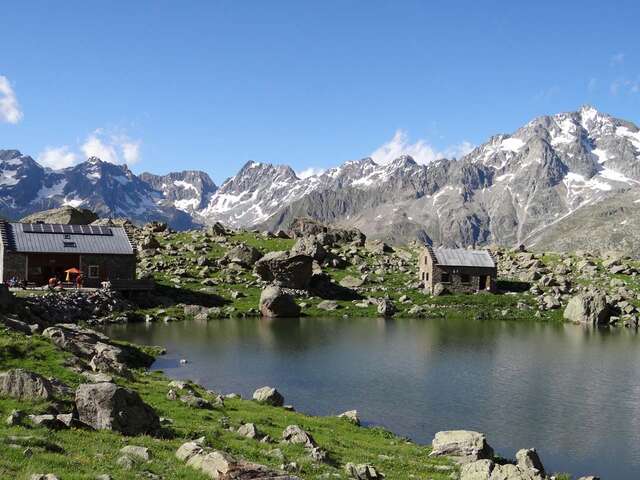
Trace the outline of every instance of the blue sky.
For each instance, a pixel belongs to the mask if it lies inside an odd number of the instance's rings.
[[[604,111],[640,124],[640,2],[619,0],[613,5],[593,1],[549,2],[466,1],[452,2],[350,0],[314,2],[284,1],[134,1],[92,2],[68,1],[60,2],[3,1],[0,49],[0,148],[17,148],[55,168],[74,163],[95,152],[113,162],[127,161],[136,173],[146,170],[161,173],[181,169],[204,169],[219,183],[249,160],[290,164],[297,170],[324,168],[374,153],[387,143],[387,153],[408,150],[425,161],[443,154],[455,155],[497,133],[511,132],[535,116],[573,110],[587,102]]]

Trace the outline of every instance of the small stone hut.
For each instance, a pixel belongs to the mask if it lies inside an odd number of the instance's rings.
[[[443,248],[434,249],[426,245],[419,257],[419,276],[427,293],[433,294],[436,285],[441,284],[451,293],[474,293],[482,291],[494,292],[496,287],[497,268],[494,260],[488,250],[447,249]]]
[[[110,226],[78,225],[34,223],[12,223],[0,220],[0,284],[13,278],[40,286],[45,285],[50,277],[56,276],[61,280],[65,280],[65,272],[70,269],[78,269],[84,276],[84,287],[99,287],[101,282],[116,280],[135,280],[136,270],[136,252],[124,227]]]

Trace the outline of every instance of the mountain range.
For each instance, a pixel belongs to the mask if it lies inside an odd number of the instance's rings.
[[[219,221],[227,225],[274,230],[285,227],[297,216],[309,216],[328,223],[358,227],[370,237],[398,243],[417,238],[427,243],[458,246],[497,244],[510,245],[523,244],[556,250],[592,248],[640,251],[640,130],[632,123],[602,113],[587,105],[577,111],[536,118],[511,134],[495,135],[460,159],[441,159],[422,166],[406,155],[382,166],[367,157],[300,179],[291,167],[248,161],[236,175],[217,187],[204,171],[184,171],[161,176],[146,173],[136,176],[125,165],[114,165],[95,158],[63,170],[48,170],[17,150],[0,150],[0,215],[14,219],[39,210],[69,205],[93,209],[101,216],[127,217],[137,222],[163,219],[179,230]]]

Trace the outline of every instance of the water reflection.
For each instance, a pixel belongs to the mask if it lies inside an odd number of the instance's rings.
[[[255,387],[271,383],[283,390],[287,401],[310,414],[328,415],[357,407],[365,421],[381,424],[421,442],[428,442],[436,430],[466,427],[486,432],[497,451],[512,456],[517,448],[536,446],[549,468],[578,474],[598,473],[607,478],[637,478],[640,474],[640,455],[634,447],[640,439],[640,381],[638,339],[635,333],[624,329],[602,331],[562,324],[448,320],[316,319],[267,320],[251,319],[177,323],[166,325],[133,325],[112,327],[109,334],[134,342],[164,345],[169,353],[153,366],[179,378],[190,378],[216,390],[250,395]],[[187,357],[191,363],[180,367],[177,359]]]

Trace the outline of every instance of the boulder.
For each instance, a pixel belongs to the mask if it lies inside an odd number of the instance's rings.
[[[347,463],[345,466],[345,471],[349,477],[358,480],[373,480],[386,478],[383,474],[379,473],[376,468],[368,464],[359,464]]]
[[[347,274],[339,283],[340,285],[347,288],[357,288],[362,286],[365,282],[366,281],[361,278],[356,277],[348,275]]]
[[[300,427],[296,425],[290,425],[286,427],[282,434],[282,438],[285,443],[295,444],[299,444],[303,445],[308,448],[317,447],[317,444],[311,435],[304,430]]]
[[[460,469],[460,480],[489,480],[495,465],[493,461],[488,459],[483,459],[463,464]]]
[[[262,280],[274,283],[275,285],[287,288],[300,289],[307,289],[313,272],[313,257],[306,255],[292,255],[285,251],[277,251],[268,253],[255,263],[255,272]]]
[[[523,449],[519,450],[516,454],[516,458],[517,466],[523,469],[532,471],[534,473],[545,475],[545,470],[543,465],[536,450],[532,448],[530,449]]]
[[[333,300],[324,300],[317,305],[318,308],[322,310],[331,311],[338,310],[339,306],[337,302]]]
[[[151,407],[142,401],[137,392],[120,387],[113,383],[97,383],[93,384],[82,384],[77,389],[75,398],[78,415],[80,421],[98,430],[102,429],[118,431],[126,435],[153,434],[160,429],[159,417]]]
[[[447,289],[443,284],[438,282],[433,286],[432,295],[435,296],[440,296],[445,295],[449,293]]]
[[[257,249],[244,243],[240,243],[227,252],[223,259],[228,263],[236,263],[248,268],[252,268],[257,261],[264,255]]]
[[[461,463],[465,463],[482,459],[492,459],[494,452],[487,442],[484,434],[474,431],[458,430],[437,432],[432,442],[432,449],[431,456],[449,456]]]
[[[280,394],[276,388],[266,386],[258,389],[253,393],[253,399],[257,402],[279,407],[284,405],[284,397]]]
[[[259,303],[259,309],[262,315],[266,317],[297,317],[300,313],[300,308],[296,303],[292,296],[282,291],[279,287],[273,286],[268,286],[262,291]]]
[[[377,311],[378,314],[385,317],[390,317],[394,315],[397,311],[396,307],[390,299],[386,298],[382,298],[378,300]]]
[[[259,433],[257,427],[252,423],[245,423],[238,428],[236,432],[239,435],[243,436],[247,438],[255,439]]]
[[[290,251],[291,255],[304,255],[309,256],[320,263],[324,261],[328,254],[328,253],[322,244],[313,236],[306,236],[298,239]]]
[[[610,307],[607,302],[605,294],[600,292],[585,292],[577,295],[570,299],[565,310],[563,315],[565,319],[577,323],[581,323],[593,325],[607,324],[612,313]]]
[[[53,398],[55,394],[55,389],[49,380],[42,376],[33,372],[18,368],[0,373],[0,396],[4,396],[14,398],[21,400],[47,400]]]
[[[347,420],[355,425],[360,426],[360,419],[359,419],[357,410],[349,410],[337,416],[340,418],[342,418]]]

